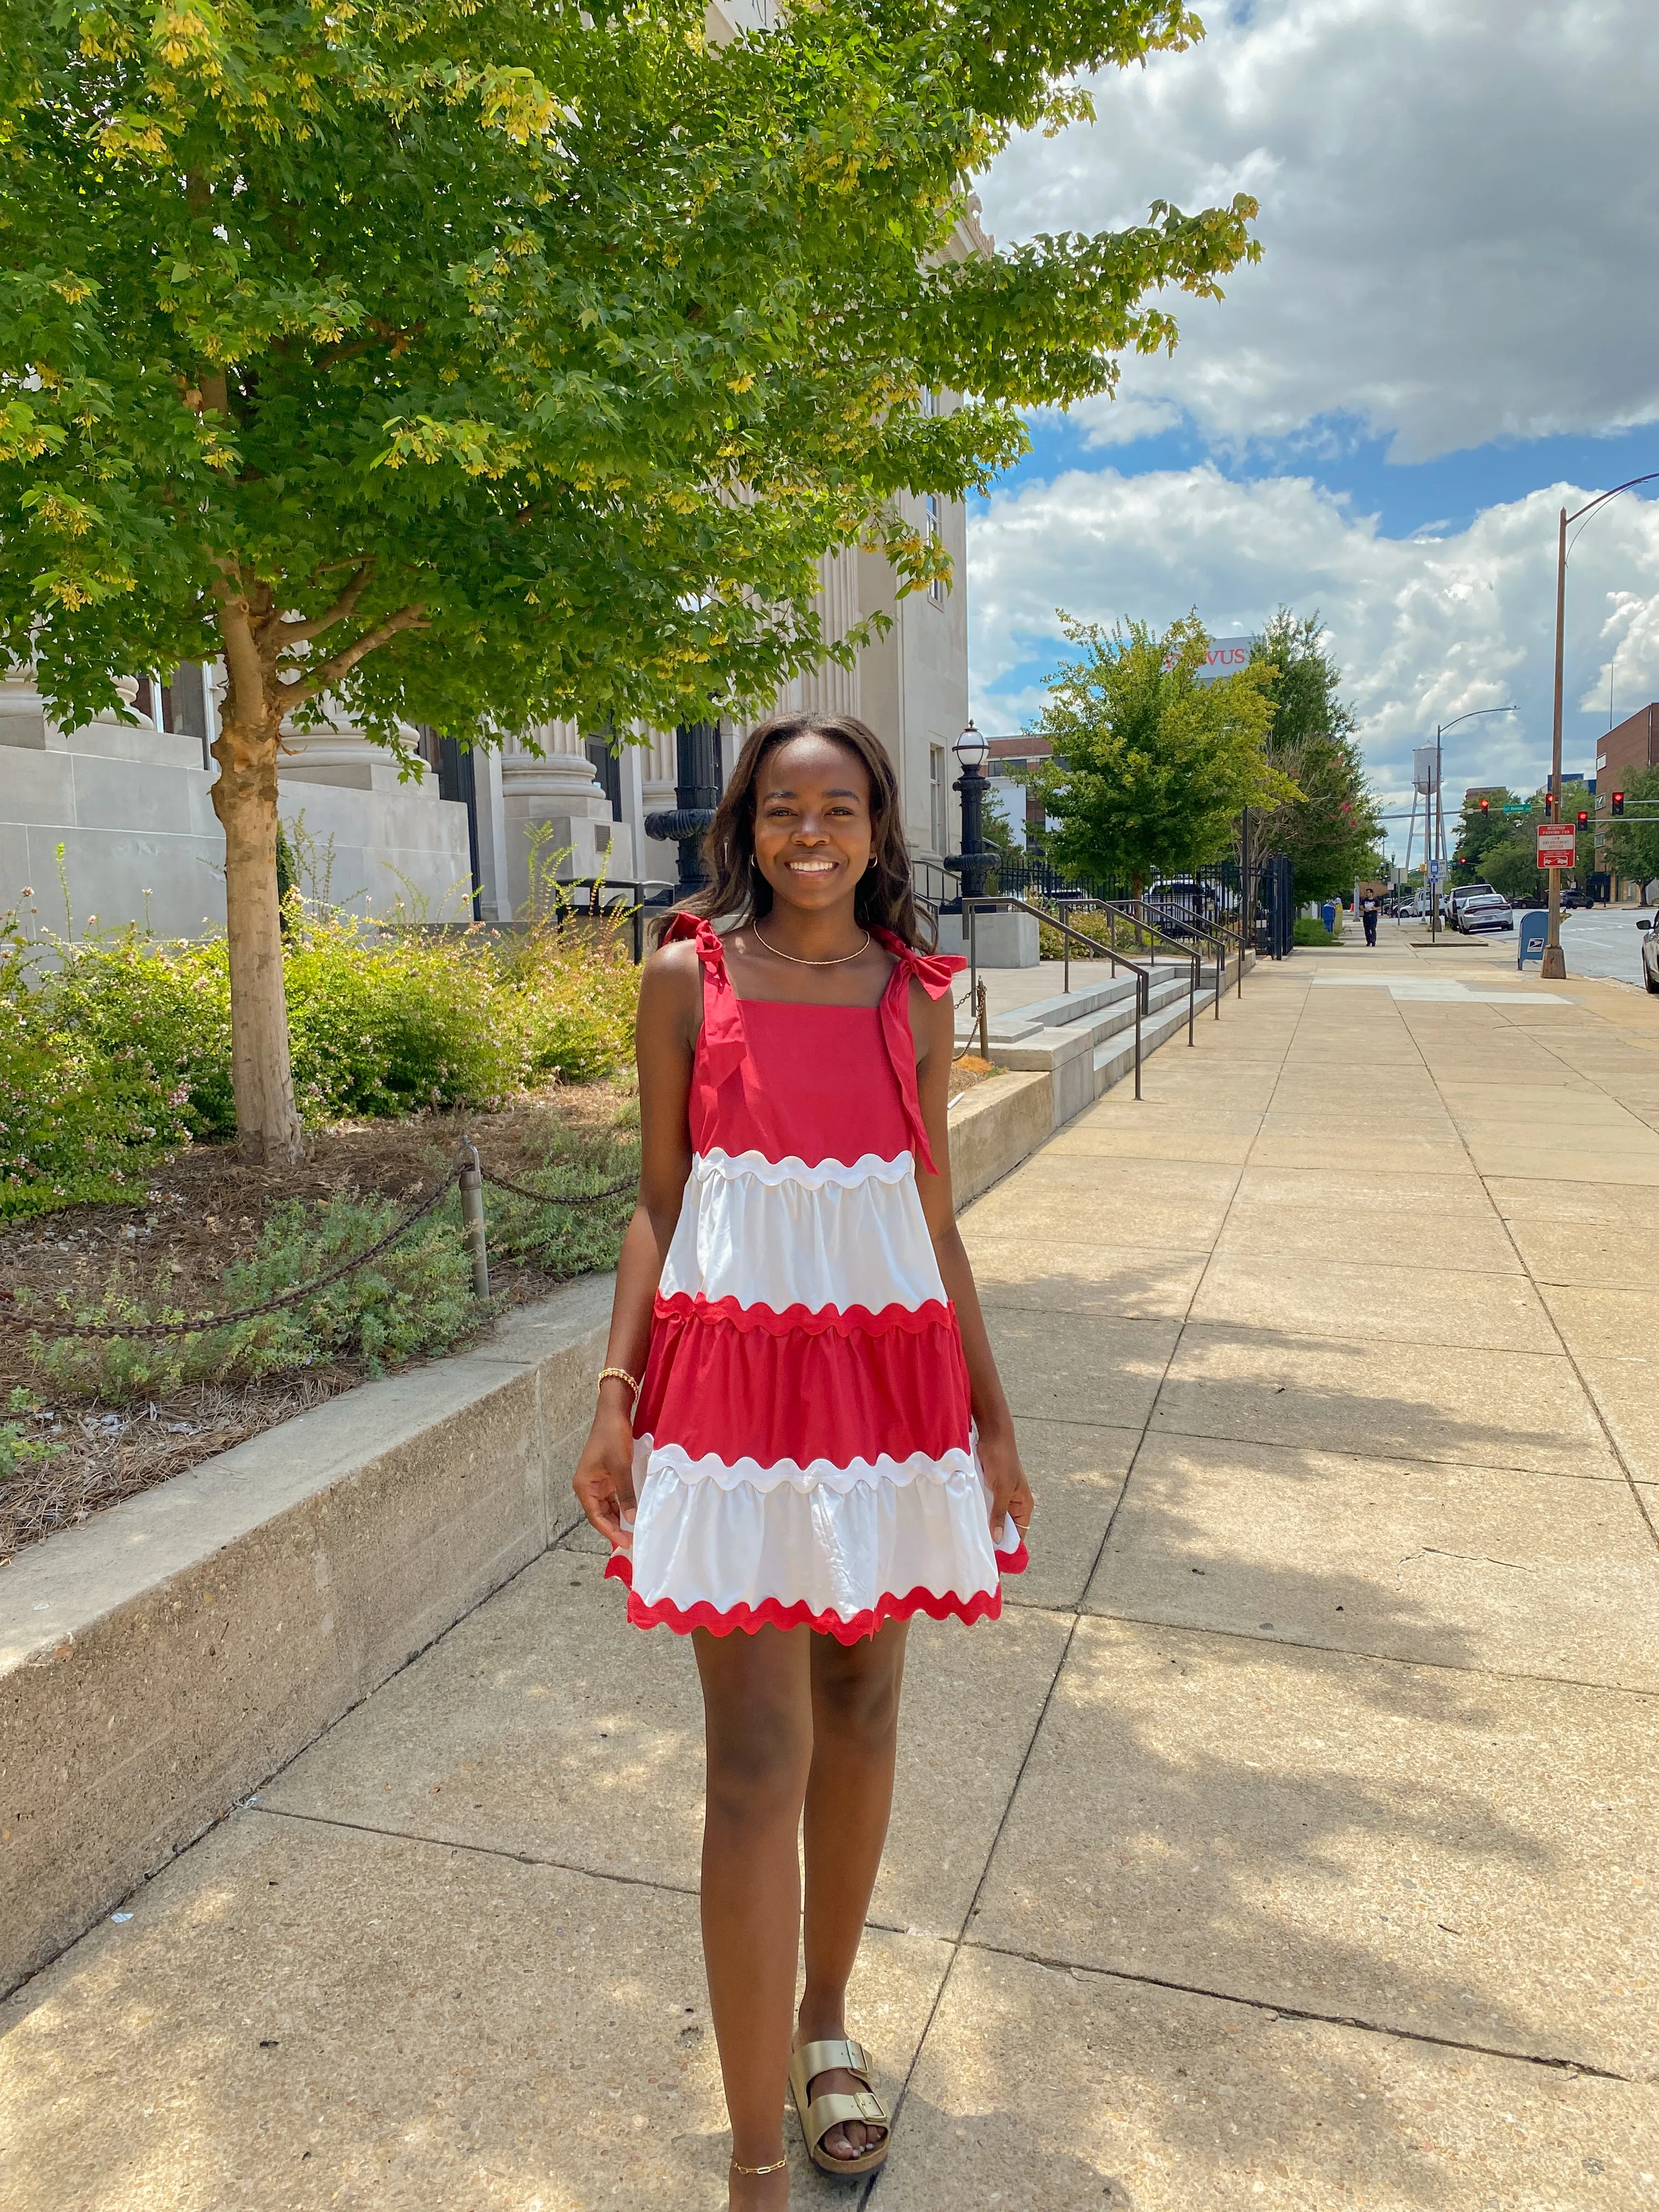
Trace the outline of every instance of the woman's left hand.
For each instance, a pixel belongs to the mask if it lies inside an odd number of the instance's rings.
[[[981,1467],[992,1491],[990,1524],[994,1540],[1001,1536],[1006,1517],[1012,1517],[1023,1545],[1026,1538],[1033,1510],[1033,1494],[1020,1462],[1017,1444],[1011,1430],[1006,1435],[979,1436],[979,1455]]]

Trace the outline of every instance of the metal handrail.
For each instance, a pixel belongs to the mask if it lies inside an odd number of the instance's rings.
[[[1011,895],[992,893],[971,900],[964,896],[962,908],[968,917],[971,988],[977,989],[976,913],[981,908],[995,910],[1010,909],[1026,913],[1060,932],[1065,939],[1073,939],[1088,948],[1091,957],[1106,956],[1112,960],[1114,975],[1120,963],[1132,970],[1137,979],[1134,994],[1134,1063],[1135,1097],[1141,1098],[1142,1042],[1142,1016],[1150,1011],[1150,989],[1152,969],[1109,946],[1103,947],[1067,924]],[[1069,943],[1065,956],[1065,988],[1069,994]],[[1191,1022],[1189,1002],[1189,1042]]]
[[[1188,1040],[1189,1047],[1194,1044],[1195,1000],[1201,963],[1198,952],[1132,909],[1146,902],[1136,901],[1124,902],[1102,899],[1095,902],[1097,907],[1108,912],[1121,915],[1135,927],[1159,939],[1190,963],[1189,978]]]
[[[629,878],[602,875],[595,877],[549,878],[546,887],[554,890],[586,891],[585,901],[560,902],[558,926],[562,930],[564,921],[580,913],[588,919],[611,918],[625,912],[630,922],[633,965],[643,963],[646,909],[652,903],[647,895],[654,891],[674,891],[678,886],[669,879]],[[606,893],[619,894],[608,906],[603,902]],[[630,901],[619,895],[637,894]]]
[[[1219,1006],[1224,989],[1224,963],[1229,940],[1224,928],[1212,927],[1194,921],[1180,925],[1188,937],[1203,939],[1217,947],[1217,967],[1214,1006],[1215,1018],[1219,1020]],[[1121,911],[1127,908],[1152,908],[1152,902],[1143,898],[1131,901],[1105,901],[1101,903]],[[1237,994],[1242,1000],[1243,939],[1240,928],[1240,961]],[[1179,942],[1150,922],[1141,921],[1139,926],[1152,929],[1169,942]]]

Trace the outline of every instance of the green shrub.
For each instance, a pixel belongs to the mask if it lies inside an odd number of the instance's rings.
[[[161,1395],[185,1382],[245,1380],[352,1357],[374,1372],[418,1354],[447,1350],[487,1316],[471,1296],[471,1261],[460,1237],[458,1205],[453,1193],[437,1212],[364,1267],[294,1306],[221,1328],[165,1338],[37,1338],[33,1351],[38,1370],[52,1386],[115,1402]],[[254,1254],[225,1270],[215,1304],[220,1311],[254,1304],[295,1285],[314,1279],[384,1237],[404,1209],[389,1199],[359,1201],[337,1197],[325,1203],[291,1202],[273,1211],[262,1230]],[[165,1285],[143,1290],[117,1283],[95,1304],[75,1307],[71,1317],[84,1323],[173,1322],[188,1318]]]
[[[563,1279],[616,1267],[622,1239],[634,1207],[640,1160],[636,1107],[619,1116],[613,1132],[562,1132],[555,1139],[544,1170],[514,1179],[550,1195],[579,1197],[623,1183],[624,1188],[594,1203],[568,1206],[540,1205],[486,1184],[489,1243],[492,1254],[531,1259],[550,1274]]]
[[[1295,945],[1305,947],[1329,947],[1340,943],[1340,933],[1328,931],[1321,919],[1303,916],[1296,918],[1293,927],[1293,942]]]
[[[223,938],[171,942],[155,939],[130,927],[76,944],[50,948],[59,957],[56,968],[39,973],[35,988],[64,1026],[113,1060],[134,1048],[152,1068],[190,1135],[211,1141],[234,1134],[228,950]]]
[[[291,896],[283,958],[296,1098],[307,1126],[408,1113],[425,1107],[496,1102],[516,1089],[555,1077],[586,1081],[628,1060],[639,980],[621,942],[540,917],[518,933],[382,932],[349,919],[311,920]],[[162,943],[131,927],[73,945],[0,934],[0,1217],[85,1201],[131,1200],[141,1193],[150,1164],[193,1138],[219,1140],[234,1136],[228,952],[224,939]]]
[[[21,1476],[38,1471],[59,1452],[62,1446],[32,1437],[21,1419],[0,1422],[0,1489]],[[28,1414],[35,1410],[35,1401],[28,1389],[19,1388],[10,1393],[10,1411],[15,1414]]]
[[[53,988],[55,979],[41,971],[40,953],[15,935],[0,936],[0,1218],[27,1216],[84,1201],[131,1202],[142,1197],[150,1164],[188,1139],[184,1093],[149,1057],[143,1038],[129,1032],[107,1047]]]
[[[349,921],[296,928],[291,934],[285,969],[294,1076],[301,1114],[309,1125],[402,1114],[425,1106],[496,1100],[525,1080],[525,1053],[501,996],[493,959],[463,939],[409,933],[383,939]]]
[[[556,1076],[573,1081],[587,1080],[628,1063],[631,1059],[639,975],[619,939],[593,937],[575,928],[561,932],[544,918],[499,944],[494,956],[501,988],[507,995],[526,1055],[524,1080],[537,1081]]]

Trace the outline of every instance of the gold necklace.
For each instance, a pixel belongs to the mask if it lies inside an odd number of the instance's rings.
[[[852,953],[827,959],[811,959],[788,954],[769,943],[760,932],[757,922],[750,925],[757,939],[768,951],[793,963],[818,967],[847,963],[860,957],[869,947],[871,941],[870,932],[865,931],[863,944]]]

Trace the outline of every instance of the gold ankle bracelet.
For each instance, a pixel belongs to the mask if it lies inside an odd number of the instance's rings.
[[[786,2169],[787,2162],[787,2155],[774,2162],[755,2166],[748,2166],[741,2164],[734,2159],[730,2161],[731,2170],[740,2174],[750,2176],[764,2176]]]

